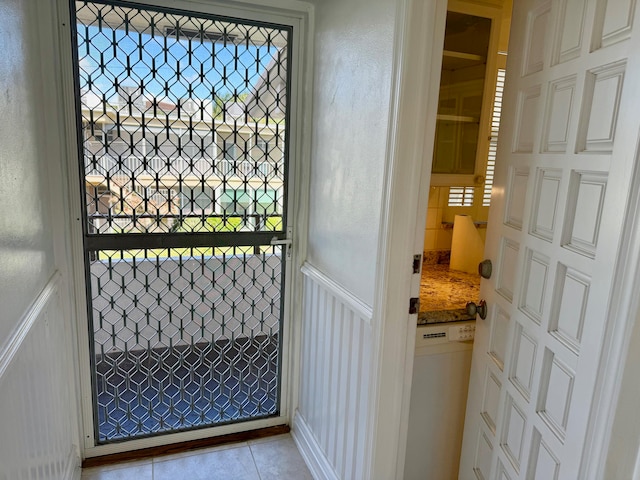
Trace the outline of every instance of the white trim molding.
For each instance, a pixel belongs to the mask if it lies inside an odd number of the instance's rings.
[[[340,480],[331,464],[325,455],[313,434],[311,429],[300,412],[296,411],[292,424],[291,434],[297,447],[307,466],[312,473],[314,479],[321,480]]]
[[[22,317],[13,334],[4,345],[0,356],[0,423],[3,427],[0,434],[0,478],[31,478],[35,480],[47,480],[53,478],[64,480],[77,480],[80,476],[80,460],[77,433],[74,423],[74,417],[77,413],[73,400],[73,375],[70,375],[72,342],[69,332],[68,318],[64,307],[62,275],[56,270]]]
[[[359,479],[370,478],[367,472],[369,468],[367,446],[371,426],[368,422],[368,408],[372,369],[372,330],[370,310],[354,296],[316,270],[307,265],[304,269],[304,307],[301,319],[300,372],[299,400],[294,427],[305,458],[321,478]]]
[[[63,472],[63,479],[72,480],[81,480],[81,461],[79,456],[78,449],[74,444],[70,449]]]
[[[580,478],[594,480],[604,478],[606,465],[612,443],[612,436],[620,394],[624,379],[625,365],[630,346],[635,349],[638,345],[630,345],[633,327],[640,317],[640,300],[637,293],[640,289],[640,220],[638,216],[640,209],[640,145],[637,145],[631,183],[630,195],[626,206],[624,228],[617,259],[616,272],[611,290],[612,296],[607,314],[604,343],[600,365],[597,374],[594,400],[591,410],[584,454],[581,465]],[[638,456],[638,464],[640,467],[640,450]]]
[[[348,306],[368,323],[370,324],[373,316],[373,308],[361,300],[348,290],[330,278],[325,274],[308,262],[305,262],[301,268],[301,272],[307,277],[341,300],[344,304]]]
[[[70,285],[73,290],[75,302],[73,306],[77,333],[77,366],[79,379],[79,416],[82,431],[81,457],[85,458],[123,451],[252,429],[289,422],[295,407],[298,377],[296,364],[288,358],[297,355],[298,346],[296,317],[301,308],[300,303],[303,276],[298,269],[302,255],[295,248],[293,261],[287,263],[290,269],[285,276],[292,300],[284,310],[286,316],[283,320],[283,338],[281,412],[279,417],[185,432],[107,445],[96,445],[94,437],[89,342],[89,329],[82,235],[82,219],[81,197],[78,190],[81,180],[78,168],[77,129],[70,23],[70,6],[68,1],[56,0],[59,35],[57,50],[59,85],[63,117],[62,121],[68,153],[64,173],[68,186],[67,194],[71,221],[69,237],[70,247]],[[291,103],[292,123],[300,128],[290,135],[290,152],[296,156],[296,162],[291,162],[289,171],[295,187],[289,194],[289,217],[295,221],[293,230],[296,248],[304,242],[298,240],[302,228],[297,224],[306,222],[306,196],[309,173],[308,158],[310,146],[311,116],[312,46],[314,5],[308,2],[293,0],[175,0],[170,7],[196,13],[212,14],[291,26],[293,43],[291,86],[297,91]],[[139,0],[139,5],[151,7],[167,7],[167,0]]]
[[[16,356],[29,333],[38,319],[42,314],[49,302],[52,296],[58,294],[59,284],[61,276],[57,270],[51,277],[43,289],[23,315],[13,333],[0,348],[0,380],[4,375]]]
[[[412,277],[411,263],[414,253],[421,253],[422,249],[428,199],[431,167],[428,159],[433,149],[447,2],[443,0],[428,2],[417,0],[399,0],[394,48],[393,84],[390,126],[388,135],[378,256],[373,325],[374,331],[372,386],[368,411],[368,423],[372,425],[368,448],[370,469],[365,478],[402,478],[405,456],[416,318],[408,313],[409,297],[416,296],[419,285]]]

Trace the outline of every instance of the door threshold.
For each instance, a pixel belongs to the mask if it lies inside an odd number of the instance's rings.
[[[218,436],[175,443],[167,445],[158,446],[88,458],[82,461],[82,468],[101,466],[152,457],[159,457],[209,447],[236,443],[289,433],[290,429],[290,425],[278,425],[259,429],[222,435]]]

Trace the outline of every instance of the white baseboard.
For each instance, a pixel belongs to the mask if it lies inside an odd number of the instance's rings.
[[[70,480],[81,480],[81,463],[76,447],[73,445],[68,455],[64,471],[63,479]]]
[[[293,419],[291,433],[301,455],[305,461],[315,480],[340,480],[332,466],[321,449],[305,420],[300,413],[296,411]]]

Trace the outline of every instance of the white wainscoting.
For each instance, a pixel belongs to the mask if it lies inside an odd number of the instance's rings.
[[[70,355],[73,348],[69,323],[65,317],[60,294],[60,274],[55,274],[25,314],[15,332],[0,349],[0,480],[26,479],[33,480],[67,480],[80,478],[80,463],[77,445],[78,441],[74,418],[73,374],[70,368]]]
[[[371,381],[372,349],[371,308],[308,263],[301,268],[304,275],[304,286],[299,397],[298,408],[294,416],[292,432],[298,447],[317,479],[365,479],[369,466],[369,454],[366,450],[371,433],[367,420]]]

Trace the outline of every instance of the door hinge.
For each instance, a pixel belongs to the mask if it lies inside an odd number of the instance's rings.
[[[409,303],[409,314],[417,314],[419,310],[420,302],[420,301],[419,297],[411,297]]]
[[[422,260],[422,254],[417,254],[413,256],[413,260],[412,265],[413,274],[415,274],[419,273],[420,269],[420,265]]]

